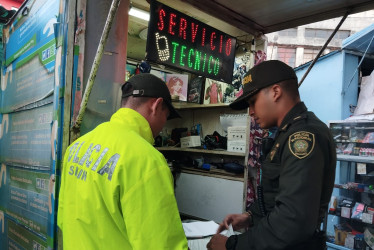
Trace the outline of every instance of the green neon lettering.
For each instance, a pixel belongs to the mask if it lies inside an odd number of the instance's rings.
[[[179,43],[173,42],[172,43],[173,48],[172,63],[175,63],[175,59],[177,47],[179,46]]]
[[[187,47],[183,45],[182,47],[181,45],[181,50],[180,61],[180,65],[183,66],[184,66],[183,59],[185,56],[186,56],[184,51]]]
[[[204,72],[205,70],[206,58],[206,54],[204,54],[203,67],[202,71]]]
[[[211,66],[211,62],[213,59],[213,57],[211,56],[209,57],[208,68],[208,73],[211,74],[212,70],[210,66]]]
[[[216,58],[214,66],[214,75],[218,75],[219,71],[219,58]]]
[[[194,70],[200,70],[200,62],[201,52],[197,51],[196,50],[195,62],[194,66]]]
[[[192,49],[190,49],[188,55],[188,67],[192,68],[193,67],[193,63],[191,61],[191,53],[193,55],[194,54],[194,50]]]

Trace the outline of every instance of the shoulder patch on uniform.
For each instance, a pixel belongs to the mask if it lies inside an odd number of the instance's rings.
[[[303,131],[298,131],[300,132],[293,133],[289,138],[289,148],[292,154],[296,157],[300,159],[302,159],[306,157],[313,151],[315,143],[315,138],[314,134],[309,132]]]

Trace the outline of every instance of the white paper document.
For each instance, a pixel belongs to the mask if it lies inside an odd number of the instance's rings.
[[[213,221],[196,221],[198,222],[182,223],[185,234],[187,238],[200,238],[210,236],[216,234],[217,228],[218,230],[219,225]]]

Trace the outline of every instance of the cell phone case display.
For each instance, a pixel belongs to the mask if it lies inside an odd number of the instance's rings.
[[[374,156],[374,123],[361,122],[359,123],[335,123],[331,125],[331,131],[337,146],[337,154],[363,156]]]
[[[327,232],[328,239],[327,244],[330,249],[342,249],[341,246],[351,249],[370,249],[370,239],[373,239],[374,230],[374,122],[368,122],[338,121],[336,122],[330,122],[330,128],[336,144],[337,156],[337,165],[334,189],[329,206],[327,222],[324,227]]]

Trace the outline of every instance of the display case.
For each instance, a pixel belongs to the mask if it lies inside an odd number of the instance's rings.
[[[178,163],[177,170],[179,173],[176,177],[176,187],[175,191],[179,209],[182,215],[194,218],[212,220],[219,222],[229,213],[242,213],[245,208],[248,170],[247,165],[249,130],[250,120],[247,110],[237,111],[233,110],[226,104],[200,104],[181,102],[174,102],[173,105],[181,115],[182,119],[173,119],[166,124],[165,128],[169,133],[176,128],[186,128],[189,130],[199,125],[201,129],[200,136],[202,140],[208,135],[212,135],[215,131],[225,137],[227,133],[221,125],[221,115],[231,116],[233,120],[238,117],[244,118],[245,127],[242,127],[244,131],[244,138],[239,142],[243,143],[243,150],[235,152],[226,150],[219,148],[216,149],[200,147],[179,147],[181,145],[156,147],[171,164]],[[228,171],[217,166],[225,163],[236,163],[243,166],[243,171]]]
[[[369,249],[363,237],[372,237],[374,218],[374,122],[346,120],[347,121],[336,121],[328,122],[336,145],[337,156],[336,175],[334,189],[329,206],[327,219],[324,225],[328,238],[327,244],[329,249]]]

